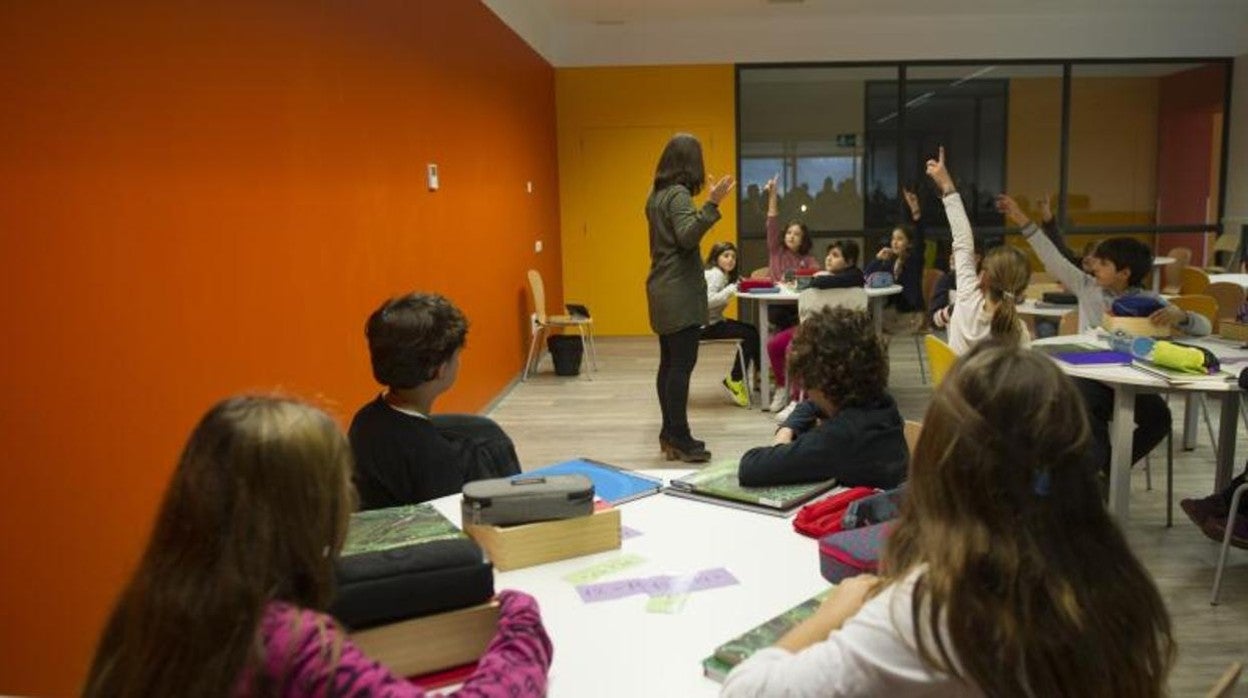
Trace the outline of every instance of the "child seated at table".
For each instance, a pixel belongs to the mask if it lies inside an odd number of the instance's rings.
[[[219,403],[204,416],[191,435],[175,469],[144,555],[104,628],[83,692],[89,698],[120,696],[423,696],[422,690],[365,655],[325,611],[333,596],[335,561],[346,538],[349,514],[354,508],[350,447],[336,423],[326,413],[295,401],[269,397],[235,397]],[[523,592],[502,591],[498,628],[460,695],[500,695],[535,698],[544,695],[553,651],[534,599]]]
[[[359,492],[361,509],[374,509],[423,502],[460,491],[466,482],[518,474],[521,469],[511,439],[490,419],[474,415],[431,415],[433,402],[455,384],[468,328],[466,317],[444,297],[436,294],[413,293],[384,302],[368,319],[366,329],[373,375],[387,389],[355,413],[348,432],[355,457],[354,481]]]
[[[1010,196],[1003,194],[997,198],[997,207],[1013,224],[1017,225],[1050,274],[1078,298],[1079,330],[1084,331],[1100,326],[1105,315],[1109,314],[1115,301],[1126,297],[1141,296],[1154,299],[1162,306],[1149,317],[1154,324],[1170,326],[1189,335],[1202,336],[1211,333],[1211,321],[1198,313],[1185,311],[1169,303],[1159,295],[1142,287],[1142,283],[1152,271],[1153,255],[1146,245],[1131,237],[1116,237],[1101,241],[1090,254],[1090,274],[1067,259],[1026,215]],[[1074,381],[1083,396],[1093,433],[1093,443],[1089,452],[1092,463],[1108,475],[1110,463],[1109,423],[1113,412],[1113,390],[1101,382],[1081,378]],[[1171,412],[1162,398],[1155,394],[1138,394],[1135,399],[1135,429],[1133,434],[1131,462],[1135,463],[1154,449],[1171,430]]]
[[[789,351],[789,372],[808,393],[810,400],[798,406],[776,433],[773,445],[751,449],[742,456],[738,470],[741,485],[758,486],[810,482],[834,478],[842,485],[893,488],[903,480],[909,455],[904,436],[904,424],[893,397],[887,391],[889,361],[881,338],[875,334],[871,318],[864,312],[837,307],[819,310],[799,324]]]
[[[916,448],[901,512],[882,552],[880,579],[867,574],[841,581],[817,611],[771,646],[755,653],[730,672],[720,694],[726,698],[757,696],[1138,696],[1164,696],[1176,651],[1167,610],[1158,590],[1100,501],[1097,483],[1082,458],[1090,436],[1079,395],[1070,380],[1045,355],[989,340],[959,358],[932,398]]]

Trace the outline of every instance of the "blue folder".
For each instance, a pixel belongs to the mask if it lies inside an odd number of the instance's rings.
[[[525,472],[514,477],[529,477],[547,475],[561,475],[578,474],[586,476],[593,482],[596,496],[613,505],[619,504],[646,496],[658,493],[662,487],[662,481],[615,466],[588,459],[581,458],[567,461]]]

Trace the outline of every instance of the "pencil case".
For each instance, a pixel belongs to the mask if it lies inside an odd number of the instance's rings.
[[[847,530],[882,523],[896,518],[899,514],[904,488],[904,484],[896,488],[876,493],[852,502],[847,507],[842,519],[841,528]]]
[[[879,560],[885,542],[894,527],[894,522],[888,521],[883,523],[837,532],[819,540],[820,573],[828,581],[835,584],[844,579],[866,573],[873,573],[878,570]]]
[[[463,487],[462,520],[465,524],[482,525],[505,525],[588,516],[593,512],[594,487],[592,481],[584,475],[554,475],[546,476],[505,478],[481,480],[468,483]]]

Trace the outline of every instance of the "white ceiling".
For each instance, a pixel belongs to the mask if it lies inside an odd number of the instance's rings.
[[[1028,58],[1100,58],[1234,56],[1248,54],[1248,0],[912,0],[813,0],[778,2],[763,0],[481,0],[552,64],[559,67],[584,66],[821,61]]]

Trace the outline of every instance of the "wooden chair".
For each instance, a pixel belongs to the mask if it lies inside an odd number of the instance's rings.
[[[803,321],[811,314],[824,308],[837,307],[844,307],[851,310],[862,311],[866,310],[868,306],[868,299],[865,289],[857,287],[849,288],[834,288],[826,289],[808,288],[801,291],[798,295],[798,312],[799,322]]]
[[[939,386],[943,379],[957,358],[951,347],[935,335],[927,334],[924,339],[926,351],[930,364],[931,379],[934,386]]]
[[[1185,266],[1180,273],[1179,295],[1190,295],[1203,294],[1207,288],[1210,282],[1208,274],[1202,270],[1189,266]]]
[[[534,307],[531,330],[532,337],[524,371],[522,375],[522,381],[526,381],[531,370],[535,372],[542,356],[538,351],[535,364],[534,359],[540,340],[546,336],[551,328],[575,327],[579,331],[584,352],[590,357],[592,370],[597,371],[596,352],[592,330],[593,318],[569,315],[548,315],[546,311],[546,301],[542,277],[537,270],[530,269],[527,274]]]
[[[1231,663],[1219,679],[1210,689],[1205,698],[1229,698],[1233,695],[1235,687],[1242,672],[1243,668],[1242,662],[1236,661]]]
[[[1168,294],[1179,294],[1182,281],[1182,271],[1189,266],[1193,251],[1187,247],[1175,247],[1167,251],[1164,256],[1172,257],[1176,260],[1173,264],[1165,266],[1162,271],[1163,275],[1162,292]]]
[[[1058,327],[1058,335],[1070,335],[1079,334],[1079,312],[1075,310],[1061,316]]]
[[[1242,286],[1236,283],[1224,282],[1210,283],[1204,293],[1213,298],[1217,304],[1217,310],[1213,327],[1213,332],[1218,333],[1221,319],[1227,319],[1234,320],[1245,300],[1245,291]]]
[[[921,422],[917,422],[912,420],[906,420],[904,423],[904,436],[912,459],[915,452],[916,447],[920,437],[923,426]]]

